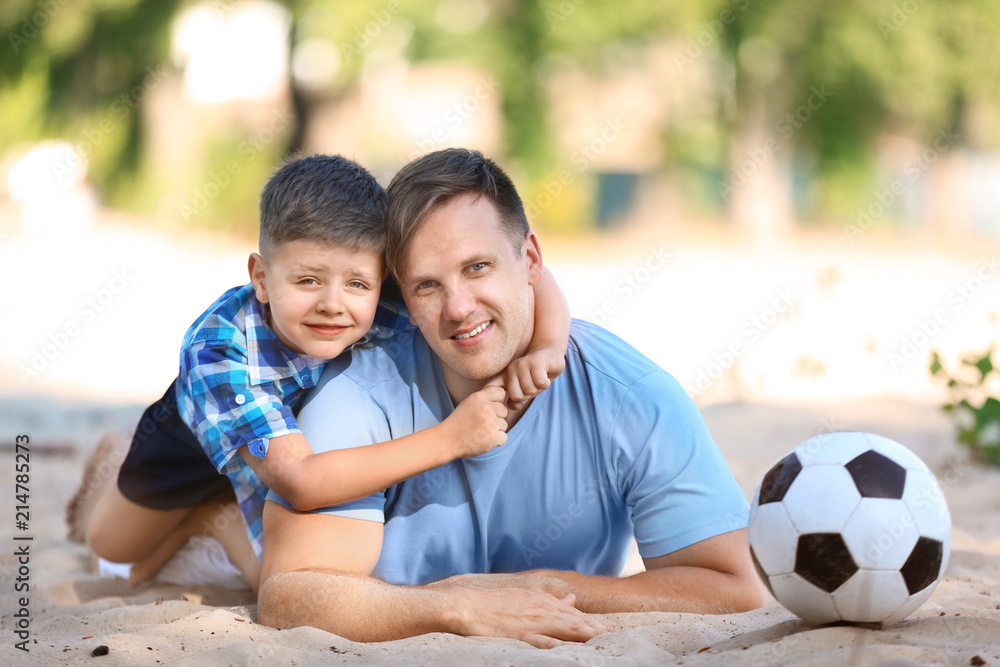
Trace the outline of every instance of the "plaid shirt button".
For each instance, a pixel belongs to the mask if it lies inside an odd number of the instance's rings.
[[[237,394],[235,397],[235,402],[239,405],[243,405],[245,402],[245,396],[241,394]]]

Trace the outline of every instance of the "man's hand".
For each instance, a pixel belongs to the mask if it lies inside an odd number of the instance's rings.
[[[553,347],[549,346],[530,351],[525,356],[512,360],[501,374],[492,380],[490,384],[499,383],[506,389],[508,397],[508,407],[512,410],[520,410],[526,402],[549,387],[552,381],[565,370],[565,347]]]
[[[604,632],[614,631],[613,627],[573,607],[576,599],[572,593],[559,596],[536,589],[516,588],[505,588],[498,585],[505,575],[461,575],[426,586],[426,588],[446,593],[454,604],[453,631],[466,636],[490,636],[516,638],[540,648],[550,648],[572,642],[585,642]],[[508,582],[513,583],[517,580],[528,581],[520,575],[510,575]],[[477,585],[476,580],[487,585]]]
[[[505,418],[508,412],[504,404],[506,395],[503,389],[497,386],[488,386],[466,397],[439,426],[444,432],[447,441],[452,443],[454,458],[468,458],[487,452],[505,443],[507,439]]]

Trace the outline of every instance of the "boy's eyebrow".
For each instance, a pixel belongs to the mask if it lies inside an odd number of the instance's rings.
[[[311,266],[303,264],[293,265],[290,269],[292,273],[323,273],[327,271],[327,267],[317,266]]]
[[[317,274],[324,274],[329,271],[329,267],[319,266],[313,266],[302,264],[291,266],[290,271],[294,274],[304,273]],[[350,267],[348,272],[352,275],[364,278],[370,281],[381,282],[378,278],[378,274],[362,269]]]

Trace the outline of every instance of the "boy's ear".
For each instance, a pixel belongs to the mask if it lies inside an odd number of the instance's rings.
[[[248,271],[251,282],[254,286],[255,292],[258,300],[262,303],[268,303],[268,298],[266,284],[266,272],[263,258],[257,253],[253,253],[249,256],[248,263]]]
[[[523,249],[527,264],[527,272],[529,285],[533,286],[541,280],[543,273],[543,265],[540,247],[537,236],[533,231],[529,231],[525,238]]]

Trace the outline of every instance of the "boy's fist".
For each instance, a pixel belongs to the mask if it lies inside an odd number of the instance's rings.
[[[449,427],[457,458],[466,458],[479,455],[505,443],[507,439],[505,418],[508,412],[505,405],[506,393],[501,386],[487,386],[464,399],[443,423]]]
[[[523,404],[549,387],[553,379],[562,373],[565,368],[565,355],[555,348],[542,348],[511,361],[499,377],[508,395],[508,407],[513,410],[519,410]]]

